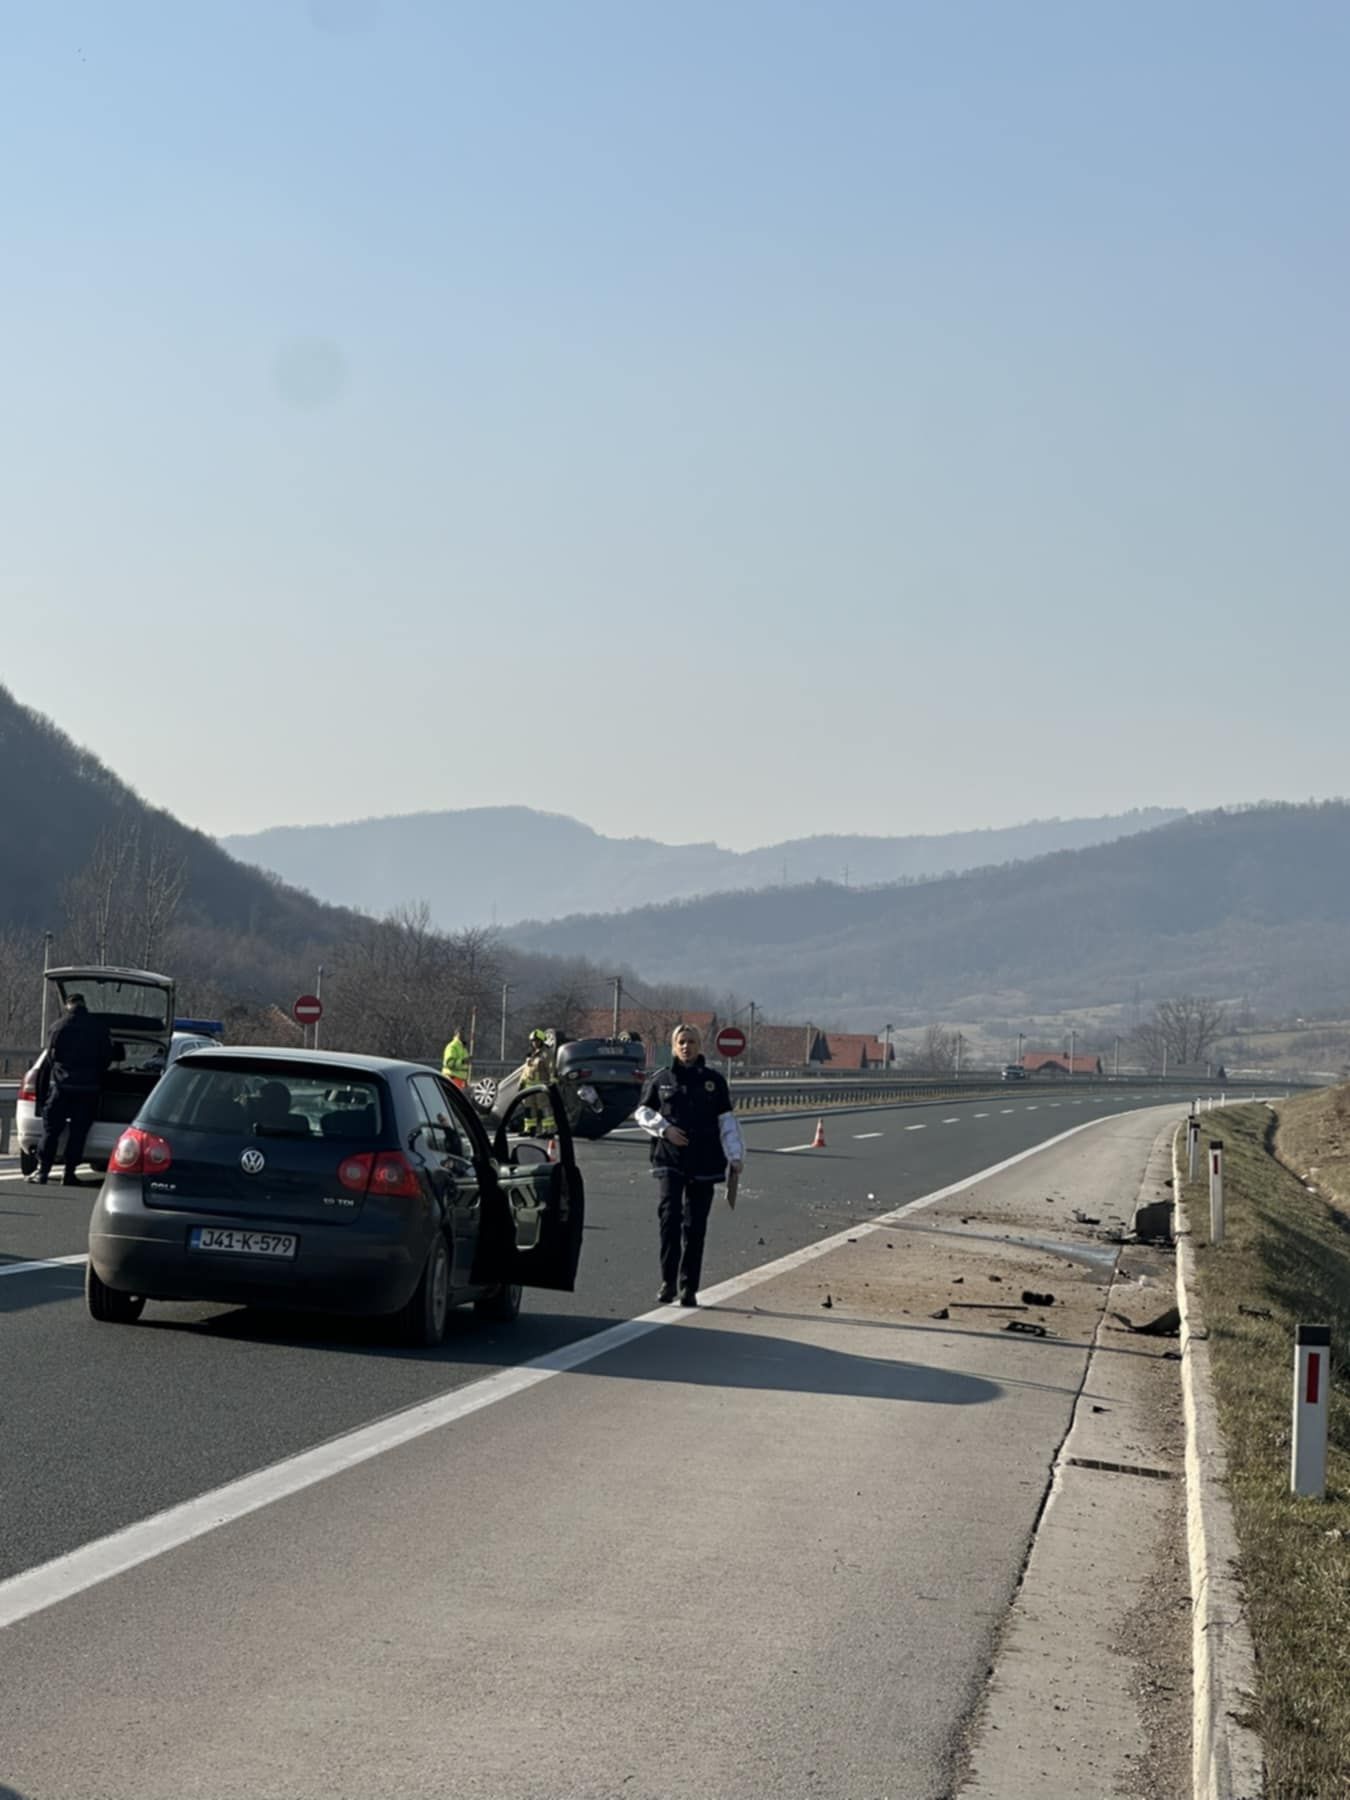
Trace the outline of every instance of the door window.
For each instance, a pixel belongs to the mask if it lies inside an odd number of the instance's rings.
[[[420,1112],[425,1122],[426,1141],[435,1154],[452,1156],[468,1160],[468,1153],[459,1130],[451,1116],[450,1105],[435,1078],[429,1074],[412,1077],[410,1084]]]

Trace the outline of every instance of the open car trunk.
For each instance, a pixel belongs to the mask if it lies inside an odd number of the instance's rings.
[[[130,1123],[165,1069],[173,1031],[175,984],[172,978],[155,972],[103,966],[51,968],[45,977],[55,991],[58,1013],[73,995],[82,995],[89,1013],[103,1020],[122,1055],[105,1074],[100,1089],[95,1121],[122,1126]]]

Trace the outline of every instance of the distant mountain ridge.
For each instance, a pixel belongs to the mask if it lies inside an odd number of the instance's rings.
[[[1016,826],[938,835],[894,836],[814,836],[740,853],[709,843],[669,845],[645,838],[610,838],[569,817],[519,806],[389,816],[334,825],[279,827],[219,840],[228,853],[329,901],[381,915],[406,902],[426,899],[438,924],[448,928],[586,913],[611,913],[674,899],[829,879],[860,887],[907,878],[927,877],[1077,848],[1155,829],[1185,815],[1179,809],[1151,808],[1095,818],[1034,821]]]
[[[937,1018],[989,1019],[1158,999],[1186,989],[1228,998],[1241,993],[1257,1010],[1317,1010],[1350,1004],[1350,804],[1336,800],[1304,806],[1264,805],[1191,816],[1117,841],[937,880],[858,891],[827,883],[749,894],[729,893],[634,911],[528,924],[509,932],[509,942],[562,955],[603,955],[611,965],[637,965],[650,980],[691,979],[821,1020],[846,1017],[859,1026]]]

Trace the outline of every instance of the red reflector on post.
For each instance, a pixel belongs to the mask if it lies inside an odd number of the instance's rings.
[[[1307,1359],[1307,1368],[1305,1398],[1307,1404],[1318,1404],[1320,1389],[1320,1352],[1309,1352]]]

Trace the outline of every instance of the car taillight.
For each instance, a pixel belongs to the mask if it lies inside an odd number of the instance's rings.
[[[26,1076],[19,1086],[18,1101],[36,1102],[37,1096],[36,1087],[29,1084]]]
[[[349,1155],[343,1159],[338,1168],[338,1178],[341,1185],[350,1191],[364,1194],[367,1190],[375,1160],[374,1154],[368,1152]]]
[[[392,1198],[416,1198],[421,1191],[417,1173],[405,1155],[398,1151],[352,1153],[343,1159],[338,1166],[338,1179],[342,1186],[352,1192]]]
[[[381,1152],[375,1160],[368,1191],[373,1194],[393,1198],[417,1198],[422,1191],[416,1170],[401,1151]]]
[[[158,1174],[168,1170],[172,1163],[172,1151],[168,1142],[162,1138],[131,1126],[119,1138],[110,1161],[110,1168],[117,1173],[144,1174]]]

